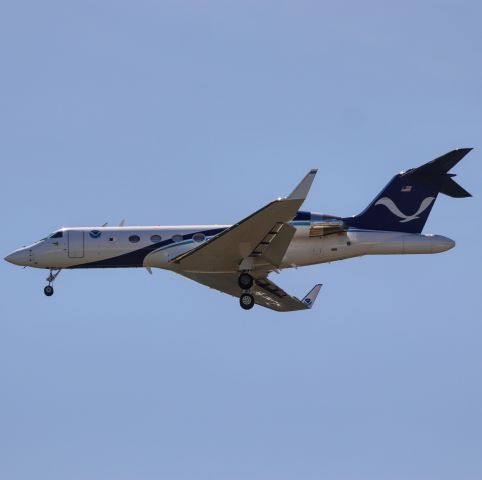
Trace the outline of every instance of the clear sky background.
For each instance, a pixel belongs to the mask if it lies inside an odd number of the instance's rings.
[[[317,281],[325,284],[313,311],[282,315],[262,308],[242,312],[237,300],[161,270],[150,276],[144,269],[71,271],[60,273],[53,298],[43,296],[46,272],[1,263],[0,342],[0,479],[155,479],[332,479],[482,479],[481,171],[482,91],[482,8],[478,1],[343,1],[48,1],[3,1],[0,6],[0,68],[1,256],[62,226],[95,226],[104,224],[157,225],[235,222],[278,196],[287,195],[310,167],[320,168],[305,209],[340,215],[358,214],[396,172],[419,165],[456,147],[476,147],[456,168],[460,184],[475,196],[470,199],[439,198],[424,231],[455,238],[458,248],[433,256],[368,257],[281,273],[275,280],[290,293],[303,296]]]

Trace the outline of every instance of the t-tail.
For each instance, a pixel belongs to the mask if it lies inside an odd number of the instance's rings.
[[[361,214],[343,219],[345,223],[350,226],[363,229],[406,232],[411,233],[418,233],[422,231],[439,193],[457,198],[470,197],[471,195],[453,180],[454,174],[448,173],[462,158],[472,150],[470,147],[454,150],[419,167],[396,175],[381,192]]]

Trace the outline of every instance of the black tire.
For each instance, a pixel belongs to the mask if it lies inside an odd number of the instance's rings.
[[[250,290],[253,285],[253,277],[249,274],[250,273],[242,272],[238,278],[238,283],[239,287],[243,290]]]
[[[49,285],[47,285],[44,289],[44,294],[49,297],[53,295],[54,291],[53,287]]]
[[[241,295],[240,300],[240,306],[245,310],[247,310],[252,309],[255,303],[254,298],[251,294],[247,293],[245,293]]]

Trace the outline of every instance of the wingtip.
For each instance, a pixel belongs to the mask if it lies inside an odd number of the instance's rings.
[[[308,194],[318,169],[311,169],[297,186],[287,198],[290,200],[304,200]]]
[[[314,304],[318,295],[323,284],[316,284],[303,299],[302,302],[306,307],[306,308],[311,309]]]

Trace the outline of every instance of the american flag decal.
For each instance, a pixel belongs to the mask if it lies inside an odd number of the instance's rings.
[[[401,192],[407,192],[407,193],[411,191],[412,190],[412,186],[411,185],[407,185],[407,186],[402,187]]]

